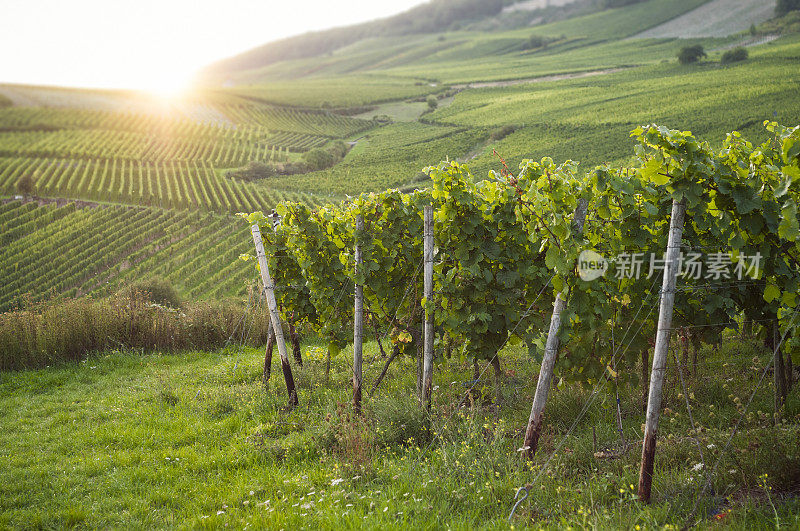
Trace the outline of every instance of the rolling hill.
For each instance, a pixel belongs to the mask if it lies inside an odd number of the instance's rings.
[[[319,205],[359,193],[394,187],[405,189],[426,186],[424,168],[447,158],[468,161],[475,175],[485,175],[503,157],[513,169],[524,158],[574,159],[585,169],[601,163],[622,164],[631,156],[629,133],[637,124],[654,122],[690,130],[717,143],[734,128],[757,140],[766,138],[761,123],[770,118],[788,124],[800,123],[799,83],[800,37],[734,33],[769,16],[771,5],[747,0],[581,0],[549,3],[460,0],[436,0],[395,17],[358,26],[315,33],[265,45],[210,66],[202,74],[202,85],[184,100],[166,103],[134,92],[0,85],[0,192],[6,202],[18,195],[44,202],[55,200],[85,202],[164,223],[147,235],[148,260],[129,260],[125,252],[94,259],[89,255],[74,258],[91,277],[105,271],[114,286],[128,278],[167,271],[170,258],[150,245],[180,231],[187,212],[228,217],[239,211],[269,210],[284,199]],[[14,224],[12,212],[33,216],[26,208],[10,209],[2,237],[15,247],[48,238],[39,223]],[[241,283],[223,283],[213,289],[196,279],[173,278],[185,295],[214,297],[244,292]],[[47,271],[28,270],[3,305],[19,303],[28,289],[41,298],[50,283],[34,281]],[[57,285],[59,293],[102,292],[100,283],[75,274]],[[688,44],[704,45],[710,57],[694,65],[678,65],[676,53]],[[764,43],[750,48],[748,60],[721,65],[721,51],[747,41]],[[21,270],[24,252],[5,254],[0,266],[4,279]],[[669,32],[689,18],[695,20],[692,39],[682,39]],[[246,264],[224,266],[228,278],[244,280]],[[732,25],[732,4],[748,12]],[[199,257],[212,245],[211,240],[197,240]],[[252,166],[262,170],[246,173],[238,169]],[[313,160],[329,160],[320,167],[308,162]],[[32,182],[32,190],[22,191],[23,182]],[[90,222],[84,234],[97,230]]]

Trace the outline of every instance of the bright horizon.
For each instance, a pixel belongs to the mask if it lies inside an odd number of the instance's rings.
[[[232,0],[215,9],[187,0],[121,0],[110,2],[95,0],[5,0],[0,31],[0,83],[7,83],[105,89],[133,89],[165,94],[174,93],[188,87],[197,71],[214,62],[269,42],[305,32],[358,23],[392,15],[421,4],[423,0],[352,0],[334,5],[316,0],[295,0],[291,2]]]

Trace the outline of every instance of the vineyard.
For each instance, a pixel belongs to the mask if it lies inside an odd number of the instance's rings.
[[[220,176],[211,164],[173,161],[150,163],[134,160],[108,159],[104,161],[44,158],[0,159],[0,193],[11,195],[16,192],[16,184],[22,174],[32,175],[36,182],[36,190],[39,195],[109,202],[125,202],[130,204],[175,209],[200,209],[223,213],[234,213],[245,210],[272,206],[284,198],[296,197],[311,204],[322,202],[310,194],[275,190],[252,183],[238,181]]]
[[[289,192],[260,183],[243,182],[221,176],[221,169],[242,167],[251,162],[280,164],[294,160],[296,154],[325,146],[331,139],[346,137],[373,126],[372,122],[338,115],[225,101],[213,105],[217,120],[207,124],[193,115],[175,110],[163,113],[138,113],[66,108],[11,107],[0,110],[0,194],[15,195],[19,181],[24,175],[33,180],[38,195],[176,209],[200,209],[223,213],[250,211],[271,206],[282,200],[291,199],[316,204],[322,202],[309,194]]]
[[[328,360],[353,342],[352,400],[355,413],[362,411],[363,324],[373,327],[376,340],[391,337],[392,351],[370,394],[375,391],[392,360],[405,353],[417,358],[416,396],[430,412],[435,381],[434,358],[443,361],[458,352],[462,360],[475,360],[475,387],[489,367],[493,367],[497,404],[503,400],[500,352],[508,343],[522,342],[541,366],[528,424],[519,443],[523,457],[534,459],[545,424],[544,410],[555,373],[562,382],[582,382],[593,389],[586,408],[607,385],[621,381],[640,383],[647,405],[638,496],[644,502],[651,498],[658,424],[671,334],[685,343],[683,362],[688,364],[688,345],[718,344],[727,333],[756,325],[764,330],[764,343],[773,354],[761,373],[753,397],[770,369],[774,372],[775,421],[780,423],[793,381],[800,337],[797,326],[797,291],[800,280],[800,187],[800,127],[788,128],[765,121],[771,140],[755,145],[733,131],[718,151],[691,134],[653,125],[635,129],[637,164],[626,168],[600,166],[583,175],[570,160],[558,166],[550,159],[523,161],[516,175],[504,166],[487,181],[476,182],[465,167],[453,161],[430,169],[433,188],[404,195],[397,191],[363,195],[349,203],[313,211],[303,204],[283,203],[278,206],[279,224],[259,212],[244,216],[253,227],[256,252],[279,345],[281,319],[312,329],[327,346]],[[713,487],[718,462],[704,479],[688,519],[694,518],[701,498],[724,487]],[[297,405],[297,394],[284,348],[280,348],[290,405]],[[355,289],[355,309],[341,296]],[[272,346],[267,345],[266,379]],[[261,234],[265,235],[267,253],[261,247]],[[547,470],[544,464],[533,483]],[[641,375],[634,370],[641,360]]]
[[[605,0],[574,2],[431,0],[395,17],[286,38],[211,64],[182,95],[0,83],[0,528],[500,529],[800,529],[800,130],[798,9],[760,24],[773,10],[757,0]],[[641,38],[698,12],[705,12],[696,38]],[[697,62],[684,63],[685,48],[699,50]],[[726,37],[706,33],[723,19]]]
[[[2,237],[0,256],[0,274],[4,280],[0,293],[0,313],[21,305],[59,298],[109,294],[138,278],[156,274],[168,279],[184,294],[193,298],[220,298],[245,293],[247,285],[254,277],[235,258],[247,248],[238,236],[238,225],[233,218],[211,214],[176,212],[161,209],[114,206],[81,207],[72,202],[51,203],[41,206],[32,202],[10,201],[0,205],[0,233]],[[53,263],[60,264],[57,270],[51,269]],[[42,276],[44,270],[51,272]]]

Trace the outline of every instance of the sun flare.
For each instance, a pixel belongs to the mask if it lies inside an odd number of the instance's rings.
[[[172,101],[181,99],[190,89],[189,83],[185,79],[175,78],[161,78],[154,79],[152,83],[148,83],[143,86],[142,91],[158,100],[167,101]]]

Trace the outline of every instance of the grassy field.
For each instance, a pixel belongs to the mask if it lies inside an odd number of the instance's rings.
[[[327,383],[319,346],[304,343],[305,368],[295,367],[301,406],[289,412],[279,370],[266,390],[261,383],[262,350],[232,346],[223,351],[141,356],[128,352],[105,352],[80,363],[0,376],[0,527],[108,527],[405,528],[506,529],[516,489],[530,483],[530,497],[517,508],[512,525],[551,528],[681,528],[690,513],[700,484],[723,453],[712,483],[715,492],[701,499],[695,520],[703,528],[796,528],[800,523],[797,489],[800,485],[800,400],[791,394],[784,420],[776,430],[772,421],[772,391],[768,382],[759,389],[728,452],[723,452],[732,427],[760,376],[767,356],[751,343],[728,338],[716,353],[704,346],[696,376],[684,372],[695,425],[692,429],[676,368],[670,365],[659,438],[653,503],[645,506],[636,501],[631,486],[637,483],[643,413],[638,385],[619,384],[625,447],[617,431],[614,387],[600,390],[593,400],[591,390],[567,384],[555,390],[548,406],[543,444],[532,466],[525,466],[517,455],[532,396],[538,365],[513,346],[502,352],[502,400],[495,402],[490,369],[476,387],[476,400],[456,408],[472,375],[472,365],[444,359],[435,368],[434,414],[425,419],[413,395],[414,360],[399,358],[359,419],[349,414],[349,350],[336,357]],[[365,347],[365,380],[369,386],[383,363],[373,342]],[[621,375],[637,374],[638,367],[620,368]]]

